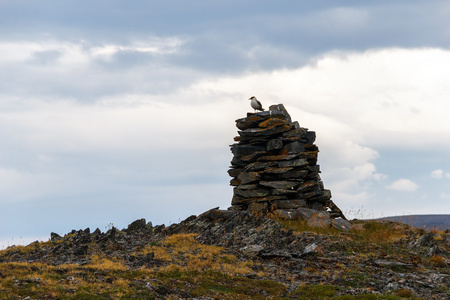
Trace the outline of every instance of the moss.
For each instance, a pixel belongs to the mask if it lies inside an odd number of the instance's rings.
[[[332,285],[302,285],[288,295],[290,297],[298,299],[328,299],[336,295],[337,293],[337,287]]]
[[[265,299],[269,297],[280,297],[286,289],[286,287],[280,283],[268,280],[253,280],[246,277],[236,276],[232,276],[218,272],[209,272],[203,276],[198,288],[192,293],[197,295],[208,294],[211,292],[222,294],[226,294],[230,296],[239,296],[237,299],[241,297],[252,297],[252,299]]]
[[[410,290],[406,289],[401,289],[396,292],[396,295],[402,298],[412,298],[414,297],[412,292]]]

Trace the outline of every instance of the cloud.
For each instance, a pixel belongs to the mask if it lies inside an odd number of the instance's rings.
[[[143,153],[175,151],[181,144],[188,152],[228,144],[235,133],[234,128],[224,125],[231,119],[241,117],[241,112],[248,109],[248,103],[242,100],[256,93],[266,107],[273,103],[284,103],[294,119],[302,125],[318,132],[317,144],[321,150],[319,161],[324,171],[324,180],[336,193],[361,194],[371,185],[381,184],[388,177],[376,170],[376,162],[380,157],[378,147],[404,147],[404,143],[417,148],[423,147],[423,139],[428,139],[427,144],[442,143],[443,137],[450,135],[444,110],[436,108],[447,105],[447,100],[434,90],[446,91],[447,85],[436,77],[431,81],[420,75],[434,76],[434,65],[438,73],[450,58],[450,52],[436,49],[387,49],[360,53],[330,54],[319,59],[316,64],[296,69],[282,69],[275,72],[260,72],[237,76],[198,77],[184,88],[155,94],[143,75],[152,76],[151,72],[138,66],[129,72],[108,73],[106,69],[93,69],[101,75],[93,88],[89,79],[66,84],[87,94],[96,89],[100,94],[92,93],[87,106],[69,99],[50,101],[38,94],[25,100],[18,98],[5,98],[1,105],[4,112],[11,110],[3,119],[3,127],[20,134],[15,136],[6,134],[11,143],[10,159],[18,148],[25,153],[36,148],[41,158],[68,153],[77,155],[110,153],[111,157],[132,151],[137,158]],[[78,73],[79,77],[100,59],[108,61],[121,51],[154,51],[169,55],[181,45],[179,40],[156,39],[154,44],[88,46],[55,44],[44,45],[32,43],[27,54],[14,53],[10,48],[9,56],[24,61],[36,51],[55,49],[64,53],[58,59],[63,66],[87,65]],[[421,61],[412,72],[403,72],[404,65],[416,60]],[[420,95],[433,93],[425,103]],[[441,64],[435,63],[434,54],[441,58]],[[48,70],[57,79],[59,71]],[[436,119],[441,119],[440,126],[433,126]],[[102,93],[107,87],[112,94]],[[421,133],[421,139],[416,138],[417,132]],[[408,91],[405,97],[405,82]],[[434,139],[439,134],[439,141]]]
[[[193,82],[200,75],[191,70],[176,68],[167,63],[167,57],[177,55],[183,43],[181,39],[174,37],[163,38],[155,37],[149,37],[141,41],[132,42],[125,44],[101,44],[85,42],[81,40],[68,42],[54,40],[34,42],[0,42],[0,66],[4,72],[0,76],[1,96],[16,95],[24,98],[71,99],[84,103],[95,102],[101,97],[134,93],[158,94],[172,92]]]
[[[446,172],[445,173],[442,169],[438,169],[431,172],[430,176],[435,179],[440,179],[445,178],[450,179],[450,173]]]
[[[387,186],[388,189],[390,189],[403,192],[415,192],[419,187],[416,183],[408,179],[402,178],[398,180]]]
[[[322,115],[353,129],[357,140],[373,147],[428,148],[432,145],[450,149],[450,121],[445,112],[450,110],[450,103],[445,96],[450,92],[450,88],[443,78],[450,77],[450,51],[439,49],[385,49],[356,53],[329,53],[318,60],[316,64],[294,69],[282,69],[272,72],[261,72],[243,76],[216,79],[200,82],[198,86],[205,90],[218,89],[247,95],[256,94],[261,101],[282,102],[289,106],[312,115]]]
[[[432,171],[431,174],[430,174],[432,178],[437,179],[442,179],[444,175],[444,171],[442,169],[439,169]]]

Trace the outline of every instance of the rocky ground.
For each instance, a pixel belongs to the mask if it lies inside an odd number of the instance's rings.
[[[36,242],[24,247],[11,247],[0,252],[0,298],[12,299],[67,298],[104,299],[117,298],[163,299],[167,298],[178,299],[194,298],[199,299],[296,299],[401,299],[405,298],[450,299],[450,274],[449,270],[450,232],[430,232],[409,227],[400,223],[352,221],[353,229],[344,232],[334,228],[309,228],[303,221],[276,220],[262,216],[255,216],[245,211],[223,211],[214,209],[197,216],[192,216],[178,224],[154,226],[143,219],[135,221],[123,230],[112,228],[106,232],[85,230],[73,231],[63,237],[53,233],[49,242]]]

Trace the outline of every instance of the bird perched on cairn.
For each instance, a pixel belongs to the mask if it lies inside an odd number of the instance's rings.
[[[252,97],[248,99],[251,100],[251,106],[255,111],[256,114],[256,110],[263,111],[264,111],[264,107],[263,109],[261,102],[257,100],[257,98],[253,96]]]

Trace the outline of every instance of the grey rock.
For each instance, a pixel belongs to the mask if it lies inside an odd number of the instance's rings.
[[[295,191],[294,189],[299,185],[299,182],[291,181],[260,181],[259,183],[260,185],[269,187],[277,189],[288,189]]]
[[[301,183],[299,187],[297,189],[298,194],[300,194],[300,195],[304,193],[312,191],[316,189],[317,189],[318,183],[314,181],[309,181],[307,182]]]
[[[239,179],[235,178],[234,178],[230,180],[230,185],[233,186],[238,186],[242,183],[241,182]]]
[[[302,200],[291,199],[287,200],[274,200],[273,203],[277,209],[295,209],[302,208],[306,207],[307,203],[305,200]],[[295,212],[295,213],[297,217],[299,216],[297,212]]]
[[[313,215],[307,220],[307,225],[311,227],[320,227],[324,228],[331,227],[331,219],[328,213],[326,212],[318,212]]]
[[[291,118],[289,114],[285,108],[283,104],[279,104],[277,105],[271,105],[269,108],[269,115],[276,113],[278,114],[279,112],[283,115],[285,120],[290,123],[292,122]]]
[[[265,151],[265,146],[253,145],[237,144],[235,144],[231,146],[231,150],[234,155],[249,155],[255,152],[264,151]]]
[[[375,265],[382,266],[391,266],[408,267],[414,267],[412,266],[414,265],[405,263],[394,261],[378,259],[373,262]]]
[[[259,125],[256,122],[249,120],[246,118],[241,118],[243,119],[236,120],[236,124],[237,128],[241,130],[245,130],[251,128],[257,127]]]
[[[232,168],[234,169],[229,169],[228,172],[229,176],[233,177],[237,177],[243,170],[243,168]]]
[[[266,148],[268,152],[269,151],[279,150],[283,148],[283,143],[282,139],[278,139],[273,139],[269,140],[266,144]]]
[[[248,114],[248,116],[255,115],[263,119],[272,118],[277,118],[285,120],[289,122],[291,122],[290,120],[290,116],[285,114],[284,112],[277,110],[270,110],[270,107],[269,110],[264,111],[256,114]]]
[[[240,249],[241,252],[248,256],[253,257],[258,255],[264,248],[262,245],[248,245],[241,248]]]
[[[347,231],[351,229],[352,229],[352,227],[351,223],[346,220],[342,219],[332,219],[331,221],[332,227],[336,228],[337,229]]]
[[[287,132],[284,132],[282,135],[283,140],[289,140],[291,141],[298,140],[302,142],[303,142],[307,141],[306,137],[307,129],[305,128],[300,128],[298,129],[293,129]]]
[[[242,172],[238,175],[237,179],[239,179],[241,184],[247,184],[253,182],[258,181],[261,177],[260,173],[256,172]]]
[[[127,231],[136,231],[141,230],[146,228],[146,221],[143,217],[142,219],[137,220],[128,225]]]
[[[305,167],[309,165],[309,164],[306,159],[302,158],[293,160],[285,161],[279,161],[278,163],[278,167]]]
[[[301,127],[298,122],[299,121],[293,121],[292,124],[293,125],[295,129],[297,129],[301,128]]]
[[[314,255],[318,253],[317,248],[318,250],[318,246],[314,243],[311,243],[305,247],[303,251],[302,256],[310,255]]]
[[[262,157],[257,160],[259,161],[279,161],[290,160],[294,158],[299,157],[299,154],[283,154],[279,155],[271,155]]]
[[[411,248],[424,247],[429,247],[436,246],[437,244],[435,238],[436,234],[432,232],[428,232],[419,237],[417,240],[413,241],[410,245]]]
[[[284,179],[303,179],[307,176],[308,172],[309,171],[303,170],[293,170],[283,173],[280,174],[280,177]]]
[[[263,170],[267,168],[276,166],[278,164],[275,162],[254,162],[249,164],[244,168],[245,173],[246,172],[250,172],[254,171]]]
[[[265,151],[258,151],[251,154],[243,156],[240,156],[239,159],[241,161],[248,163],[256,161],[257,159],[263,156],[269,154]]]
[[[317,202],[313,202],[309,205],[309,209],[310,208],[317,211],[323,211],[324,209],[324,205],[321,203]],[[330,216],[331,218],[331,215]]]
[[[235,168],[242,168],[246,166],[247,164],[247,162],[245,162],[239,159],[239,156],[234,156],[231,161],[231,166]]]
[[[265,189],[244,190],[242,190],[235,188],[234,191],[235,194],[246,198],[258,198],[268,196],[270,195],[270,191]]]
[[[288,131],[292,128],[292,125],[282,125],[277,127],[269,128],[250,128],[242,131],[238,131],[238,135],[245,137],[257,137],[274,135]]]
[[[384,287],[383,291],[386,292],[388,292],[397,291],[399,286],[398,285],[397,283],[389,283]]]
[[[266,171],[265,169],[264,173],[269,174],[281,174],[286,173],[294,169],[293,168],[293,167],[278,168],[276,167],[268,167],[270,168],[266,168]]]
[[[257,184],[247,184],[245,185],[241,184],[237,186],[237,189],[245,190],[249,190],[256,189],[260,186]]]
[[[289,251],[281,249],[265,249],[261,251],[260,252],[258,256],[264,259],[282,258],[286,258],[288,259],[292,257],[291,253]]]
[[[316,133],[313,131],[307,131],[306,134],[306,140],[307,138],[306,144],[313,144],[316,138]]]
[[[280,189],[276,188],[271,190],[271,195],[295,195],[296,193],[296,191],[291,189]]]
[[[282,207],[279,208],[277,205],[277,209],[273,211],[274,215],[280,219],[287,220],[294,220],[298,218],[298,216],[295,210],[291,209],[281,209]]]
[[[51,241],[55,241],[63,239],[62,238],[59,234],[52,232],[51,233]]]
[[[300,218],[304,220],[308,220],[310,218],[316,213],[317,213],[317,210],[315,210],[308,208],[304,207],[300,207],[296,209],[296,212]]]
[[[306,151],[304,145],[297,141],[288,144],[283,147],[283,151],[284,150],[289,153],[298,153]]]

